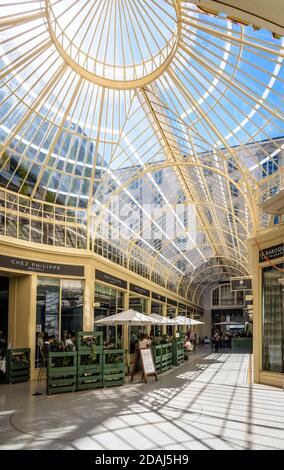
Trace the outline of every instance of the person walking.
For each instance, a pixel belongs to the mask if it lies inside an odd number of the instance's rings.
[[[216,330],[215,332],[212,339],[213,342],[215,347],[215,352],[219,352],[220,335],[219,334]]]

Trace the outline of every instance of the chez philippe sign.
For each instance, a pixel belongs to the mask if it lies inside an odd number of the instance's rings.
[[[54,274],[59,275],[84,276],[84,266],[69,265],[54,263],[38,261],[32,260],[0,255],[0,267],[16,270],[26,271],[38,273]]]
[[[259,262],[261,263],[266,261],[268,260],[266,259],[271,260],[282,257],[284,256],[284,243],[281,243],[281,244],[266,248],[261,251],[259,251]]]

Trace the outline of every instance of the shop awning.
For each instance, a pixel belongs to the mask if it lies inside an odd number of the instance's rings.
[[[126,324],[135,326],[136,325],[161,325],[162,323],[161,321],[153,318],[142,313],[136,311],[132,309],[127,310],[114,315],[102,318],[93,322],[96,325],[121,325]]]

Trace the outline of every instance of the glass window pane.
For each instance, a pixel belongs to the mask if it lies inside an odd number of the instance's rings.
[[[116,314],[123,311],[124,301],[124,293],[121,291],[99,284],[95,284],[95,296],[94,321],[104,317]],[[103,331],[104,335],[104,339],[115,343],[119,348],[122,344],[122,326],[111,326],[107,327],[103,326],[96,326],[96,330]]]
[[[130,333],[130,353],[134,353],[137,345],[138,345],[138,341],[143,334],[146,334],[147,330],[147,326],[131,326]],[[147,300],[144,298],[140,296],[131,296],[130,294],[129,303],[129,308],[139,312],[145,314],[147,307]]]
[[[280,373],[284,371],[284,287],[280,284],[279,279],[283,277],[283,272],[279,271],[272,267],[263,268],[263,369],[268,371]],[[283,268],[284,264],[277,266]]]
[[[36,367],[40,367],[40,347],[43,343],[44,340],[59,336],[59,312],[60,290],[60,280],[51,278],[38,278],[37,285],[36,323]]]
[[[78,280],[62,280],[62,289],[61,312],[61,337],[68,333],[74,336],[76,331],[82,331],[83,327],[83,305],[84,285],[84,281]]]

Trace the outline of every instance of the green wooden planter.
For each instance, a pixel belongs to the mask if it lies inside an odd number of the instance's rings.
[[[125,351],[122,349],[112,349],[106,350],[106,348],[103,352],[103,387],[109,387],[113,386],[122,385],[125,383]]]
[[[96,350],[102,350],[103,348],[103,334],[102,332],[90,331],[80,331],[76,332],[76,349],[79,351],[85,351],[89,352],[93,347],[94,345]],[[85,344],[83,339],[88,337],[92,338],[91,337],[95,339],[95,345],[91,344],[89,345]]]
[[[154,361],[155,366],[157,374],[159,374],[161,373],[162,363],[161,358],[162,360],[162,349],[161,345],[152,345],[152,350]]]
[[[92,354],[92,352],[88,351],[78,351],[77,362],[77,390],[95,389],[103,386],[103,351],[96,351],[96,354]]]
[[[172,343],[164,343],[166,344],[161,344],[162,348],[161,367],[161,372],[164,372],[172,368],[173,363],[172,348]]]
[[[76,390],[77,380],[77,352],[48,352],[47,369],[47,393],[52,394],[68,392]]]
[[[172,343],[163,343],[165,344],[154,345],[153,344],[152,349],[156,370],[157,374],[164,372],[172,368],[173,362],[173,360]]]
[[[252,353],[252,337],[241,337],[237,338],[232,338],[231,343],[232,348],[232,352],[248,353]]]
[[[183,344],[185,343],[181,340],[176,339],[173,343],[172,347],[173,357],[173,365],[177,366],[181,364],[184,360],[184,349]]]
[[[8,349],[6,357],[6,377],[5,381],[10,384],[19,382],[28,381],[30,377],[30,348],[20,348],[18,349]]]

